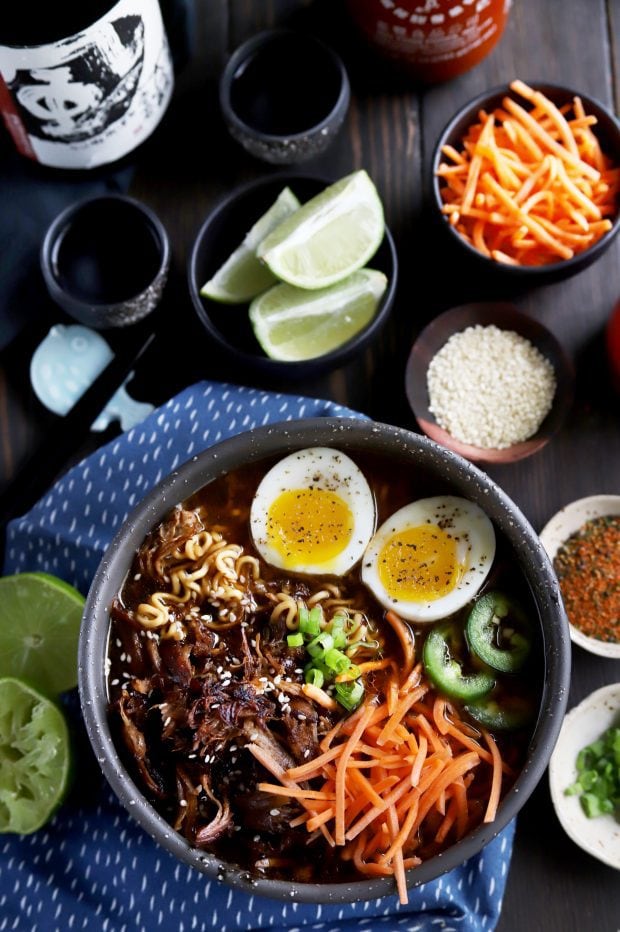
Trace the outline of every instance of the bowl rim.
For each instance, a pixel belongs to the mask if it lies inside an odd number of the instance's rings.
[[[330,445],[346,451],[383,450],[401,459],[412,456],[430,469],[441,467],[441,478],[460,490],[491,504],[492,520],[511,542],[541,615],[549,620],[542,630],[545,671],[539,714],[523,768],[501,806],[493,823],[482,824],[460,842],[406,873],[409,887],[417,887],[462,864],[492,840],[513,819],[541,779],[558,736],[567,699],[570,670],[570,638],[553,568],[531,525],[505,492],[478,468],[425,437],[394,426],[357,418],[315,418],[259,427],[227,439],[191,458],[159,483],[132,511],[107,549],[95,575],[84,610],[78,652],[79,690],[85,725],[94,753],[106,778],[126,809],[167,851],[206,874],[244,891],[290,902],[345,903],[395,894],[392,877],[335,884],[308,884],[251,878],[247,871],[223,864],[220,859],[192,848],[146,801],[125,769],[114,746],[106,714],[105,658],[109,634],[109,605],[122,584],[135,553],[148,532],[175,504],[235,466],[315,445]]]
[[[351,337],[347,342],[325,354],[298,361],[275,360],[260,352],[252,353],[240,349],[228,340],[214,324],[200,295],[197,273],[198,255],[204,238],[213,224],[233,205],[255,192],[274,186],[293,186],[296,181],[315,183],[329,186],[337,180],[320,174],[286,171],[258,177],[235,188],[220,198],[206,216],[195,235],[187,262],[187,281],[193,307],[200,321],[212,339],[228,353],[243,364],[269,372],[292,373],[295,368],[314,367],[323,370],[331,369],[343,364],[364,347],[383,326],[391,312],[394,302],[398,280],[398,256],[393,236],[387,224],[384,224],[384,237],[378,249],[385,243],[392,267],[385,292],[375,315],[363,329]],[[364,267],[372,263],[373,256]]]
[[[513,276],[525,275],[534,278],[550,277],[564,273],[568,276],[572,270],[578,271],[586,259],[593,260],[609,246],[620,230],[620,203],[613,220],[612,228],[591,246],[569,258],[540,266],[510,265],[498,262],[486,256],[464,239],[446,220],[441,211],[441,201],[439,177],[437,172],[442,156],[441,149],[455,126],[471,111],[475,111],[492,98],[513,93],[509,83],[504,83],[482,92],[459,107],[442,129],[433,148],[430,165],[431,179],[430,187],[434,209],[442,225],[470,256],[474,257],[488,267]],[[618,138],[618,149],[620,153],[620,119],[612,110],[596,97],[570,87],[552,82],[542,80],[525,82],[535,90],[546,92],[560,92],[568,97],[579,96],[587,109],[590,104],[600,110],[615,128]]]
[[[608,493],[600,493],[574,500],[566,504],[546,522],[539,535],[541,542],[552,562],[560,546],[589,519],[605,516],[620,515],[620,494]],[[611,659],[620,659],[620,642],[606,642],[585,634],[571,623],[569,617],[569,629],[572,642],[593,654]]]
[[[420,332],[412,344],[405,370],[405,390],[409,404],[418,424],[425,434],[446,448],[458,453],[472,462],[499,465],[512,463],[536,453],[548,443],[560,427],[560,423],[545,437],[539,437],[542,426],[552,413],[560,381],[564,389],[564,402],[567,414],[573,404],[575,389],[575,367],[572,359],[553,332],[535,317],[522,311],[513,303],[506,301],[473,301],[446,309],[430,321]],[[438,425],[436,420],[431,421],[419,411],[419,405],[414,405],[412,386],[427,374],[416,376],[418,370],[415,354],[422,342],[451,317],[460,318],[471,308],[481,315],[481,320],[466,325],[496,326],[503,330],[515,328],[523,321],[527,321],[527,328],[533,331],[553,347],[555,356],[561,363],[560,367],[543,352],[539,350],[552,363],[556,379],[556,393],[551,408],[536,433],[531,437],[503,449],[479,447],[459,441]],[[466,328],[464,323],[460,328],[454,327],[445,339],[444,344],[450,337]],[[508,319],[498,321],[493,319],[495,314],[504,316]],[[459,446],[455,448],[447,441],[452,441]]]
[[[579,824],[592,829],[607,825],[616,837],[620,838],[620,827],[612,814],[599,817],[603,822],[598,819],[588,820],[582,811],[577,797],[566,797],[563,790],[572,782],[574,770],[568,774],[561,761],[564,745],[570,742],[577,734],[581,735],[583,725],[580,720],[590,713],[596,713],[596,722],[601,722],[601,727],[593,728],[591,737],[587,734],[579,738],[577,750],[581,749],[599,736],[615,721],[620,721],[620,683],[611,683],[597,689],[583,699],[566,714],[556,745],[549,761],[548,780],[551,798],[558,820],[569,838],[590,855],[611,867],[620,870],[620,852],[614,857],[598,844],[579,833]],[[608,705],[607,702],[615,702],[615,709]],[[577,814],[571,819],[571,813]]]
[[[221,74],[218,88],[220,108],[226,120],[233,124],[236,129],[258,141],[275,144],[285,141],[293,142],[304,139],[310,134],[316,134],[328,126],[339,113],[347,110],[350,100],[350,83],[347,70],[342,59],[334,49],[313,34],[286,27],[277,27],[270,29],[266,29],[250,37],[234,49]],[[286,38],[300,40],[315,46],[332,61],[340,77],[340,88],[333,106],[323,119],[300,132],[284,134],[262,132],[243,120],[233,108],[231,100],[231,88],[235,71],[246,58],[275,40]]]
[[[161,276],[167,273],[170,263],[171,248],[168,234],[164,225],[153,209],[137,198],[122,193],[108,192],[86,196],[66,207],[52,221],[45,232],[41,245],[39,255],[40,265],[44,279],[51,296],[57,303],[70,305],[74,307],[88,307],[96,311],[103,311],[107,309],[121,308],[143,296]],[[83,210],[88,209],[98,203],[124,204],[132,208],[152,231],[155,237],[159,256],[159,265],[150,282],[136,293],[114,302],[91,299],[82,299],[62,286],[54,270],[54,251],[57,243],[65,234],[74,220]]]

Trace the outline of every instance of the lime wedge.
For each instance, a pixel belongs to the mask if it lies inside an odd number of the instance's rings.
[[[256,248],[263,239],[283,221],[300,207],[300,203],[291,190],[286,186],[266,213],[253,225],[239,246],[200,291],[201,295],[221,303],[232,304],[247,302],[274,284],[277,278],[256,258]]]
[[[0,676],[15,676],[26,681],[47,696],[53,696],[77,685],[77,646],[84,599],[78,591],[60,579],[43,573],[24,573],[0,578]]]
[[[15,678],[1,678],[0,683],[0,832],[31,834],[47,822],[66,794],[69,780],[70,746],[68,731],[62,712],[55,704]]]
[[[285,361],[298,361],[323,355],[339,347],[365,327],[374,317],[387,285],[387,277],[379,271],[364,269],[355,272],[343,281],[323,289],[311,291],[280,283],[254,300],[250,306],[249,314],[256,338],[269,358]]]
[[[345,177],[321,192],[275,228],[258,246],[257,253],[276,277],[292,285],[308,289],[323,288],[343,279],[366,264],[379,247],[384,234],[383,208],[375,186],[365,171],[361,170]]]

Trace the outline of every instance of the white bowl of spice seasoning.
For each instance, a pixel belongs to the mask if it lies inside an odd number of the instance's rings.
[[[571,638],[574,643],[597,655],[616,659],[620,658],[620,495],[601,494],[579,499],[567,505],[551,518],[540,533],[540,539],[553,563],[559,581],[561,594],[569,621]]]
[[[455,307],[438,316],[422,332],[412,347],[406,371],[407,397],[420,428],[434,440],[471,461],[483,463],[510,463],[530,455],[542,448],[561,426],[572,404],[574,389],[574,369],[571,361],[553,334],[539,322],[506,303],[480,302]]]

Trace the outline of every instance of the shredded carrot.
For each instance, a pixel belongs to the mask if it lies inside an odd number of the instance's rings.
[[[543,94],[518,79],[511,83],[511,91],[524,101],[524,106],[508,96],[493,113],[479,112],[478,118],[465,135],[460,153],[450,146],[442,147],[442,153],[448,161],[440,163],[436,173],[441,179],[442,210],[451,226],[476,250],[498,262],[510,265],[544,265],[568,259],[589,248],[610,230],[619,207],[620,173],[603,151],[592,127],[598,122],[594,116],[586,114],[581,100],[577,98],[560,108]]]
[[[306,696],[328,710],[334,711],[338,709],[338,703],[322,689],[312,684],[304,683],[302,687],[302,690]]]
[[[399,699],[396,707],[377,738],[377,745],[381,746],[387,743],[392,737],[401,721],[412,705],[425,695],[429,688],[428,685],[422,685],[417,687],[408,694]]]
[[[426,758],[428,747],[428,742],[425,735],[421,735],[419,738],[419,749],[412,768],[410,777],[412,786],[414,787],[418,785],[424,763]]]
[[[504,774],[512,775],[511,769],[503,762],[497,745],[489,734],[462,721],[450,702],[437,694],[419,667],[411,667],[406,676],[394,666],[382,676],[380,693],[369,699],[331,731],[321,745],[322,752],[310,761],[280,773],[274,766],[270,770],[282,784],[259,782],[258,790],[294,800],[305,810],[290,823],[306,829],[309,834],[320,830],[346,861],[350,859],[360,874],[371,877],[393,876],[401,903],[407,903],[406,870],[416,867],[428,853],[439,851],[461,838],[484,818],[486,822],[495,818],[502,792]]]
[[[484,818],[484,822],[492,822],[495,817],[501,794],[502,772],[502,762],[500,753],[496,743],[489,733],[483,728],[483,735],[493,757],[493,769],[492,784],[487,807]]]
[[[348,761],[371,718],[374,710],[372,704],[369,704],[343,748],[338,763],[336,775],[336,805],[335,836],[336,844],[344,846],[345,834],[345,806],[347,766]]]
[[[409,625],[401,619],[393,611],[388,611],[385,615],[386,620],[394,630],[396,634],[403,651],[404,657],[404,665],[402,669],[403,680],[407,678],[413,668],[415,661],[414,636],[413,632]]]
[[[392,661],[388,659],[374,661],[369,661],[352,666],[354,666],[353,672],[346,672],[335,677],[335,682],[339,683],[352,681],[356,679],[361,675],[371,672],[385,669],[391,665]]]
[[[313,800],[333,800],[335,797],[333,793],[329,793],[324,790],[317,791],[315,790],[308,790],[297,787],[284,787],[268,783],[259,783],[257,786],[259,790],[270,793],[293,798]]]

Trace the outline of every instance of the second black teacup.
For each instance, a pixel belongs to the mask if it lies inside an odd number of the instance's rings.
[[[41,250],[41,267],[50,296],[70,316],[95,329],[128,326],[147,316],[159,303],[167,277],[170,259],[170,245],[165,229],[153,211],[135,199],[119,194],[105,194],[85,199],[67,208],[52,222],[44,238]]]
[[[286,29],[272,29],[253,36],[233,53],[220,78],[220,103],[226,124],[232,136],[255,157],[274,164],[292,164],[307,160],[325,150],[341,127],[349,107],[350,87],[347,72],[341,60],[332,49],[311,35]]]

